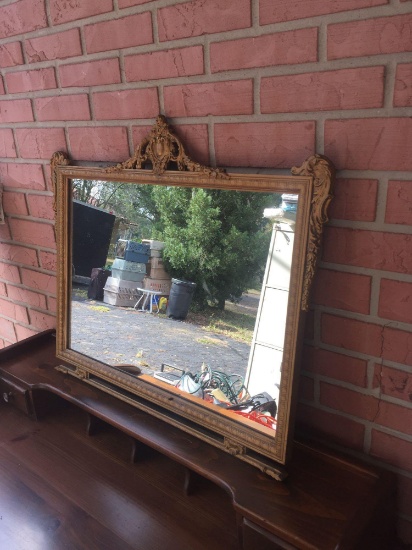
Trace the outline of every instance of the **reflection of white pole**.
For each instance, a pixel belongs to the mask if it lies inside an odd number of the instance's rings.
[[[0,186],[0,224],[5,224],[5,218],[3,208],[3,187],[1,183]]]

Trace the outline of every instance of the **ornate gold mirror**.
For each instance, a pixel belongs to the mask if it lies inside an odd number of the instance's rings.
[[[52,177],[55,188],[58,250],[58,311],[57,356],[68,364],[61,369],[137,407],[256,466],[276,479],[282,479],[292,436],[293,407],[303,323],[328,205],[334,169],[326,158],[316,154],[289,175],[238,173],[205,167],[191,160],[163,117],[159,116],[149,136],[143,141],[130,159],[115,166],[76,165],[63,153],[55,153],[52,159]],[[99,276],[103,277],[98,300],[92,293]]]

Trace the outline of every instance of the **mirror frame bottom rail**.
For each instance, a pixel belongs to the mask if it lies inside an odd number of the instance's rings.
[[[222,450],[256,467],[265,474],[278,481],[283,481],[287,476],[287,471],[283,466],[267,458],[246,445],[238,442],[235,439],[219,433],[218,431],[209,429],[190,419],[168,409],[128,390],[115,385],[109,380],[78,368],[59,365],[54,368],[64,374],[68,374],[78,379],[85,381],[90,385],[142,410],[161,420]],[[234,423],[238,429],[239,420],[235,419]]]

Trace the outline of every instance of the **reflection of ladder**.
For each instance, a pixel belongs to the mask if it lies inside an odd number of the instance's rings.
[[[286,324],[291,265],[294,240],[294,233],[288,224],[280,224],[274,223],[266,266],[249,358],[245,384],[251,396],[266,390],[273,398],[278,399]]]

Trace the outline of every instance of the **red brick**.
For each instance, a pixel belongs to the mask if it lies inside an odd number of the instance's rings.
[[[8,225],[8,221],[6,217],[6,223],[4,224],[0,224],[0,241],[3,240],[11,240],[11,236]]]
[[[412,333],[396,329],[386,326],[383,333],[383,341],[382,358],[386,360],[412,366]]]
[[[397,107],[403,107],[412,106],[412,64],[399,64],[397,67],[395,81],[394,99],[393,104]]]
[[[2,299],[0,299],[0,310],[3,315],[12,319],[19,322],[28,323],[28,318],[27,309],[20,305],[15,304],[11,301]]]
[[[369,355],[377,357],[381,356],[382,347],[383,329],[381,326],[352,319],[345,318],[323,313],[321,321],[321,338],[323,343]]]
[[[306,0],[296,0],[292,2],[289,0],[278,0],[274,3],[273,0],[260,0],[260,24],[263,25],[285,21],[295,20],[336,13],[387,4],[389,0],[312,0],[309,2]]]
[[[57,258],[56,254],[48,252],[40,251],[39,256],[40,254],[40,264],[43,269],[46,269],[50,271],[56,271],[57,269]]]
[[[402,273],[412,273],[412,257],[410,253],[412,239],[412,235],[379,232],[351,229],[347,228],[327,227],[325,231],[323,245],[323,259],[328,262]]]
[[[94,105],[94,115],[97,120],[124,119],[151,118],[156,116],[159,112],[159,106],[157,88],[146,88],[141,89],[96,93],[92,95],[92,101]]]
[[[317,62],[317,28],[309,28],[266,35],[235,40],[212,43],[210,49],[211,71],[215,72],[239,69],[273,66],[288,64]]]
[[[45,313],[34,310],[30,310],[29,312],[31,323],[29,323],[37,329],[42,331],[44,330],[51,329],[56,327],[56,317],[49,315]]]
[[[308,377],[301,375],[299,381],[299,400],[314,401],[314,380]]]
[[[327,43],[328,59],[334,59],[396,53],[401,52],[412,51],[411,31],[412,23],[412,14],[404,14],[396,16],[376,18],[329,25],[328,30]]]
[[[118,5],[120,9],[129,7],[137,5],[145,4],[146,3],[154,1],[152,0],[118,0]]]
[[[378,315],[382,318],[394,320],[408,323],[412,323],[412,283],[405,282],[387,279],[382,279],[380,289],[379,304]]]
[[[412,435],[412,409],[396,404],[381,400],[379,403],[378,413],[374,419],[373,418],[374,423],[396,431],[410,435]]]
[[[376,364],[374,372],[374,388],[379,387],[381,392],[386,395],[403,400],[409,403],[412,402],[412,376],[410,373],[397,369],[388,367],[384,365]]]
[[[54,68],[44,68],[42,69],[38,69],[27,71],[21,71],[12,73],[8,73],[5,77],[8,90],[9,93],[16,93],[34,91],[39,90],[52,89],[57,87]]]
[[[184,76],[198,75],[204,73],[203,55],[203,46],[200,45],[191,47],[154,52],[137,55],[133,55],[125,57],[125,74],[127,82],[138,81],[144,81]]]
[[[21,219],[10,219],[9,222],[14,241],[26,244],[37,245],[48,248],[55,248],[54,226],[50,224],[42,223]]]
[[[57,300],[54,298],[50,296],[48,296],[47,299],[47,308],[49,312],[57,313]]]
[[[67,150],[65,136],[63,128],[49,128],[23,129],[15,129],[16,140],[19,148],[20,156],[26,159],[31,158],[35,159],[36,158],[49,160],[55,151],[63,151]]]
[[[22,51],[22,47],[20,42],[13,42],[0,45],[0,68],[10,67],[20,65],[24,63]]]
[[[30,329],[26,327],[16,324],[15,327],[16,332],[17,336],[17,341],[21,341],[32,336],[36,335],[38,332]]]
[[[369,314],[370,308],[371,277],[367,276],[324,269],[320,269],[316,275],[313,293],[313,302],[320,305],[361,313]]]
[[[56,277],[53,275],[46,274],[27,269],[22,269],[22,283],[31,289],[45,292],[56,293]]]
[[[400,180],[398,181],[390,181],[388,184],[388,188],[385,221],[386,223],[403,224],[412,225],[412,181],[406,181]]]
[[[113,0],[99,0],[99,2],[85,2],[80,0],[76,0],[69,2],[66,0],[50,0],[50,13],[53,24],[56,25],[89,17],[113,11]]]
[[[367,388],[367,361],[359,358],[352,357],[329,351],[324,349],[305,346],[302,356],[302,360],[303,368],[309,372],[362,387]]]
[[[208,131],[207,125],[200,125],[191,124],[185,125],[174,126],[175,135],[181,139],[187,153],[192,159],[205,165],[209,165],[210,161],[209,154]]]
[[[0,127],[0,157],[14,158],[17,156],[15,148],[14,140],[12,130],[8,128],[2,129]]]
[[[315,335],[315,317],[314,312],[315,311],[311,310],[306,314],[305,321],[304,334],[304,338],[307,340],[313,340]]]
[[[158,11],[158,24],[160,41],[173,40],[183,38],[239,29],[251,27],[251,13],[250,0],[238,0],[234,2],[231,0],[209,0],[207,3],[202,0],[196,0],[191,2],[163,8]]]
[[[2,77],[1,76],[0,74],[0,94],[3,95],[5,94],[5,91]]]
[[[326,412],[307,405],[299,404],[297,417],[298,419],[298,425],[302,426],[306,435],[312,434],[327,439],[328,443],[334,442],[345,446],[352,449],[363,450],[364,433],[365,429],[361,423],[355,421],[341,416],[337,414]]]
[[[261,82],[261,113],[299,112],[371,108],[382,107],[383,103],[384,83],[384,67],[370,67],[366,68],[346,69],[333,71],[263,78]]]
[[[325,122],[325,154],[332,159],[337,169],[384,170],[412,170],[412,158],[410,151],[409,144],[412,140],[412,118],[377,118],[365,119],[349,120],[329,120]]]
[[[153,43],[153,37],[151,17],[151,12],[147,12],[139,14],[131,15],[124,18],[97,23],[85,27],[84,29],[87,53],[94,53],[111,50],[133,47]]]
[[[10,299],[16,302],[20,302],[27,305],[36,307],[46,309],[46,297],[38,292],[33,292],[24,288],[18,287],[12,285],[8,285],[8,295]]]
[[[0,38],[8,38],[14,35],[26,33],[43,28],[47,27],[47,19],[45,9],[45,4],[44,0],[21,0],[0,8]]]
[[[11,343],[15,343],[16,341],[16,334],[14,328],[14,324],[10,321],[0,317],[0,335],[7,341]]]
[[[54,220],[54,216],[53,205],[54,199],[52,196],[36,195],[28,195],[27,197],[30,215],[34,217]]]
[[[0,283],[0,296],[7,296],[7,292],[5,283],[1,282]]]
[[[30,122],[34,120],[33,115],[31,104],[30,100],[26,99],[15,99],[11,100],[0,101],[0,123]]]
[[[366,395],[358,392],[323,382],[320,382],[320,403],[325,406],[357,417],[364,420],[373,421],[377,417],[379,410],[381,404],[378,399],[370,395]]]
[[[70,57],[78,56],[82,54],[82,50],[79,31],[78,29],[72,29],[67,31],[41,37],[28,39],[24,41],[24,47],[26,54],[27,61],[30,63],[58,59],[64,59]]]
[[[42,167],[40,164],[26,164],[0,163],[0,178],[3,184],[8,187],[25,188],[36,190],[45,190],[45,185]]]
[[[17,267],[13,265],[11,265],[7,264],[3,262],[1,263],[0,264],[0,278],[4,280],[3,281],[15,283],[21,283],[19,271]]]
[[[329,209],[329,217],[332,219],[340,219],[356,221],[374,221],[376,217],[377,198],[378,188],[378,181],[370,179],[345,179],[341,178],[336,180],[333,192],[334,196]]]
[[[65,65],[59,67],[60,79],[62,87],[82,86],[95,86],[99,85],[121,83],[119,63],[118,59],[104,59],[102,60],[93,61],[82,63]]]
[[[20,215],[27,215],[28,213],[25,197],[24,193],[8,192],[4,192],[3,197],[3,201],[4,211],[6,215],[11,215],[15,214]]]
[[[70,148],[73,158],[84,160],[115,161],[126,160],[129,156],[129,151],[127,131],[125,127],[106,127],[84,128],[77,128],[73,127],[68,130],[69,134]]]
[[[25,265],[37,267],[38,263],[36,251],[34,249],[21,246],[12,245],[5,243],[0,243],[0,255],[3,260]]]
[[[237,81],[220,82],[199,84],[191,84],[179,86],[165,87],[164,92],[165,111],[172,117],[189,116],[253,114],[253,84],[252,80],[241,80]]]
[[[80,120],[90,120],[90,112],[88,94],[75,94],[71,95],[39,98],[34,100],[34,104],[38,121],[47,121],[54,120],[58,121],[63,120],[69,120],[73,121]]]
[[[370,455],[381,459],[388,464],[401,468],[408,471],[412,471],[412,442],[406,441],[395,436],[375,430],[372,430],[372,437]]]
[[[298,165],[314,152],[315,142],[315,123],[311,121],[295,122],[253,123],[215,124],[215,146],[217,153],[217,164],[223,166],[245,166],[287,168]]]

